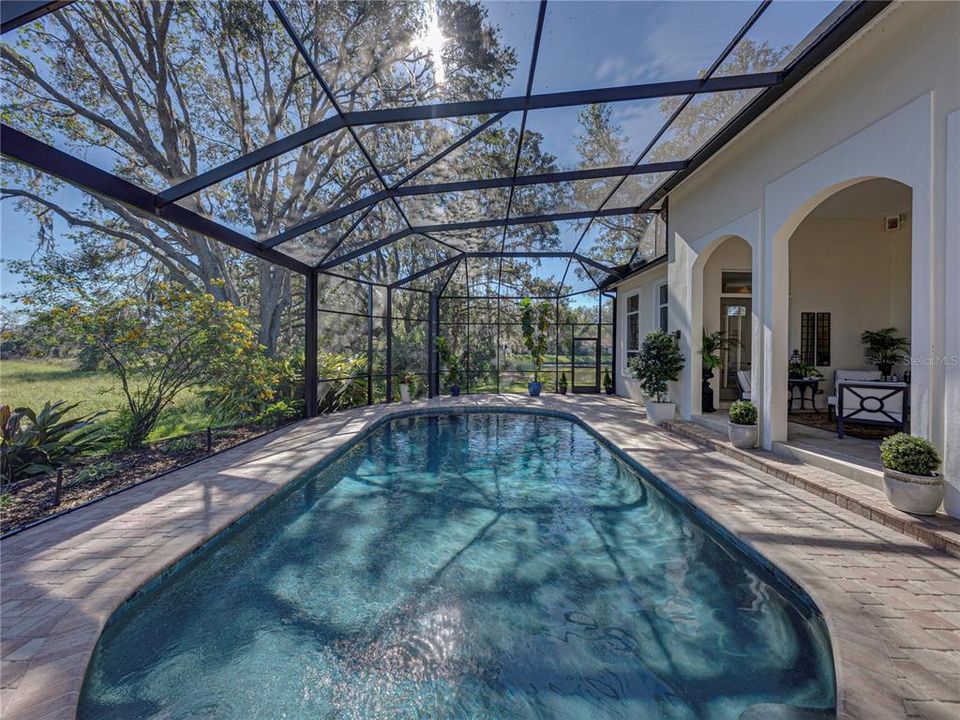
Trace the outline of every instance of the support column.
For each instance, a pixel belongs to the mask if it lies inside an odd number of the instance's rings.
[[[617,294],[609,295],[612,299],[612,346],[611,369],[611,376],[613,381],[615,395],[616,393],[618,370],[618,362],[617,343],[618,339],[617,324],[617,313],[618,307]],[[602,307],[601,309],[601,339],[602,337]]]
[[[439,395],[439,366],[436,342],[438,327],[438,295],[432,291],[429,296],[428,321],[427,343],[428,363],[428,397],[433,397]]]
[[[374,299],[373,284],[367,285],[367,387],[367,405],[373,404],[373,338],[374,328],[373,313]]]
[[[501,299],[498,293],[497,302],[497,311],[496,315],[497,319],[496,350],[496,393],[500,394],[500,373],[501,369],[500,365],[501,349],[501,320],[500,311]]]
[[[560,350],[560,324],[559,301],[559,296],[555,300],[555,351],[554,355],[555,361],[555,387],[559,393],[560,377],[560,370],[559,357],[561,353]]]
[[[955,279],[960,276],[960,110],[955,110],[947,116],[946,184],[945,255],[943,279],[944,294],[943,311],[943,368],[944,396],[942,414],[943,471],[945,484],[944,510],[951,517],[960,518],[960,432],[960,285]]]
[[[305,347],[304,380],[305,415],[308,418],[316,417],[318,401],[317,394],[318,390],[317,381],[318,349],[318,278],[316,270],[311,270],[305,277]]]
[[[392,288],[388,287],[386,298],[386,366],[385,370],[386,376],[386,400],[389,403],[394,401],[393,388],[393,369],[392,346],[393,335],[392,324]]]

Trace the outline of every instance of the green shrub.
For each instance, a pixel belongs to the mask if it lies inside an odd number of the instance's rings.
[[[321,380],[319,391],[318,412],[323,413],[365,405],[367,401],[367,385],[366,380],[367,360],[365,355],[351,355],[331,353],[318,353],[318,376]]]
[[[555,310],[551,303],[545,302],[534,304],[529,297],[524,297],[519,304],[521,315],[521,328],[524,345],[530,354],[534,367],[533,382],[539,382],[548,346],[550,319]]]
[[[249,351],[244,359],[212,380],[207,388],[201,392],[212,422],[216,424],[230,424],[248,422],[263,412],[278,399],[280,388],[302,387],[303,358],[269,358],[259,349]]]
[[[443,336],[438,336],[435,341],[437,351],[440,355],[441,361],[447,368],[449,385],[459,385],[461,380],[461,356],[454,352],[447,338]]]
[[[658,402],[665,402],[668,388],[668,382],[677,381],[685,363],[685,359],[680,351],[674,338],[662,330],[654,330],[645,337],[637,355],[631,363],[631,367],[644,393]]]
[[[100,412],[85,416],[70,418],[66,416],[78,406],[61,400],[53,403],[47,402],[38,413],[26,406],[12,410],[6,405],[0,406],[0,429],[2,433],[2,451],[0,455],[0,475],[4,482],[13,482],[30,477],[49,473],[59,467],[75,462],[81,455],[103,448],[106,442],[106,434],[102,427],[93,422],[104,413]]]
[[[110,460],[106,460],[93,464],[84,467],[67,479],[66,484],[69,486],[79,485],[92,482],[98,482],[109,478],[115,475],[120,471],[120,467],[119,463]]]
[[[261,412],[255,419],[255,424],[262,427],[271,428],[275,428],[286,423],[300,418],[303,414],[302,403],[297,403],[285,401],[279,401],[270,405]]]
[[[202,445],[195,437],[189,436],[185,436],[168,441],[164,445],[164,451],[169,454],[176,455],[188,455],[201,449]]]
[[[255,361],[262,353],[250,324],[247,311],[226,301],[218,301],[212,293],[195,293],[176,283],[158,283],[144,296],[118,297],[108,294],[89,294],[82,303],[55,307],[50,314],[50,320],[76,344],[90,347],[107,357],[107,367],[118,381],[126,400],[122,441],[126,448],[140,448],[165,409],[185,390],[207,386],[226,374],[241,370],[255,370],[251,384],[261,388],[260,367]]]
[[[931,476],[941,463],[941,459],[936,449],[925,439],[904,433],[898,433],[883,440],[880,446],[882,462],[885,468],[913,475]]]
[[[743,400],[732,403],[729,412],[729,416],[730,422],[739,425],[755,425],[757,422],[758,414],[757,409],[752,402]]]

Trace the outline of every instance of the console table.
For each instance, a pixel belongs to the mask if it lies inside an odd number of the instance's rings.
[[[839,439],[844,437],[844,422],[899,428],[902,432],[907,430],[909,407],[909,384],[902,382],[864,381],[843,381],[837,384],[837,432]]]

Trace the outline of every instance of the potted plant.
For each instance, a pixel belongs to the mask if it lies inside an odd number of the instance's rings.
[[[631,364],[633,372],[648,399],[646,403],[647,416],[654,424],[658,425],[672,418],[675,411],[675,404],[667,400],[668,382],[676,381],[686,362],[678,347],[674,338],[661,330],[654,330],[645,337],[637,354]]]
[[[890,327],[874,331],[866,330],[861,335],[861,341],[864,346],[864,353],[867,360],[875,365],[884,377],[891,376],[894,365],[901,364],[906,359],[910,344],[907,338],[896,335],[898,329]]]
[[[788,372],[790,379],[823,378],[822,374],[814,367],[801,362],[789,364]]]
[[[822,374],[815,367],[802,362],[800,355],[798,350],[794,350],[790,358],[788,365],[788,376],[790,379],[823,378]]]
[[[442,362],[447,368],[448,386],[451,397],[458,397],[460,394],[460,388],[461,370],[460,357],[454,353],[445,337],[441,336],[436,338],[436,347]]]
[[[552,304],[545,302],[534,304],[529,297],[524,297],[519,304],[521,312],[521,327],[524,344],[531,356],[534,367],[533,379],[528,385],[529,396],[536,397],[540,395],[542,388],[540,377],[547,349],[550,314],[556,310]]]
[[[399,388],[402,402],[407,404],[411,402],[411,397],[410,393],[415,377],[410,371],[403,371],[399,377]]]
[[[565,371],[560,373],[561,375],[558,384],[558,388],[560,393],[564,395],[567,393],[568,385],[567,377]]]
[[[603,383],[605,391],[607,395],[614,395],[615,391],[615,386],[609,370],[607,368],[604,373]]]
[[[758,440],[758,428],[757,421],[758,415],[756,406],[750,401],[741,400],[733,402],[729,410],[728,436],[731,443],[735,448],[746,449],[756,447]]]
[[[887,498],[894,507],[908,513],[924,515],[933,515],[942,502],[944,494],[943,477],[935,471],[940,465],[941,459],[935,448],[925,439],[904,433],[898,433],[883,440],[880,446],[882,463],[884,467],[884,488]]]
[[[709,333],[704,329],[702,333],[702,340],[700,353],[702,357],[702,369],[701,373],[702,381],[701,411],[705,413],[711,413],[716,411],[714,403],[714,393],[710,381],[714,375],[714,371],[722,367],[722,352],[739,344],[726,337],[725,331],[720,330]]]

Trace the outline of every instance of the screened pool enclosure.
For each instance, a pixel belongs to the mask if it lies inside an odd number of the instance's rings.
[[[262,259],[256,290],[265,297],[304,277],[305,392],[308,416],[339,405],[392,401],[398,373],[415,373],[421,395],[437,395],[446,383],[434,340],[443,335],[463,361],[463,392],[523,391],[532,369],[520,339],[518,301],[527,295],[552,305],[544,385],[551,392],[565,373],[573,391],[600,391],[605,372],[615,373],[615,296],[608,289],[618,278],[668,254],[669,192],[877,14],[885,3],[835,2],[432,2],[99,2],[3,2],[3,148],[6,196],[41,203],[69,188],[124,222],[146,247],[173,244],[183,252],[169,272],[217,265],[210,257],[243,253]],[[320,356],[332,348],[349,360],[325,363]],[[330,392],[346,382],[354,389],[347,396]]]

